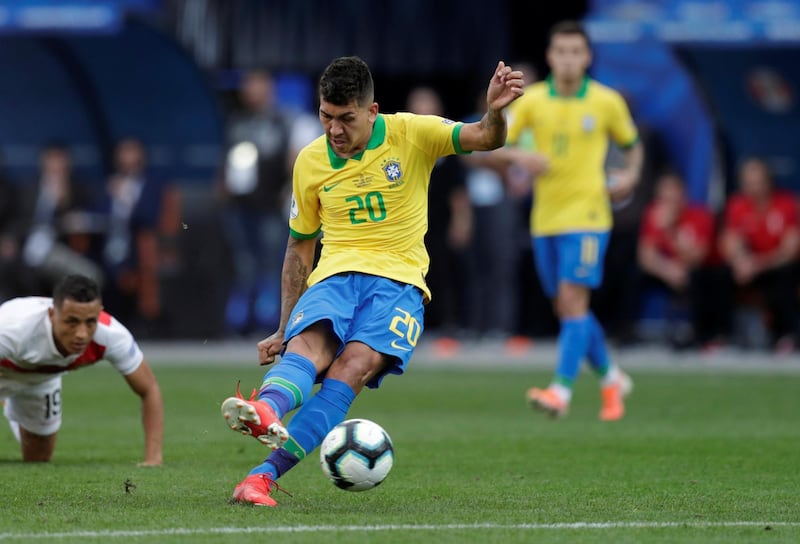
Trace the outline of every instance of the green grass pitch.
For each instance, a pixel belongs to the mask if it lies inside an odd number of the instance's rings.
[[[27,466],[19,461],[18,447],[4,421],[0,421],[0,542],[165,542],[434,542],[438,543],[625,542],[800,542],[800,373],[686,371],[649,369],[632,372],[636,385],[623,422],[599,423],[597,378],[586,372],[579,378],[570,417],[556,422],[530,410],[523,400],[527,386],[547,383],[549,371],[531,368],[412,365],[405,377],[388,377],[380,391],[364,391],[348,415],[376,420],[391,434],[396,450],[395,466],[382,487],[352,494],[335,488],[321,473],[317,451],[280,482],[292,495],[277,494],[278,509],[231,505],[228,501],[235,484],[269,452],[256,441],[230,432],[219,415],[219,405],[241,379],[244,392],[261,382],[262,367],[225,364],[194,366],[153,362],[166,400],[165,465],[159,468],[136,467],[143,450],[137,398],[107,365],[70,374],[64,381],[65,420],[52,464]]]

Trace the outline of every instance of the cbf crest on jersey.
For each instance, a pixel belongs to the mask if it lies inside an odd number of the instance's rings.
[[[403,174],[399,158],[389,158],[383,162],[382,169],[387,179],[388,180],[393,182],[397,181],[402,178]]]
[[[595,118],[591,115],[587,115],[582,116],[581,122],[582,130],[585,132],[590,132],[594,130],[596,123]]]

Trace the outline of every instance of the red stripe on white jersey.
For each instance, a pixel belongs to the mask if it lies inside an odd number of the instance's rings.
[[[13,361],[6,359],[0,360],[0,366],[22,373],[30,373],[53,374],[74,370],[80,367],[91,365],[103,359],[107,347],[98,344],[92,341],[78,358],[67,366],[49,365],[36,365],[35,368],[25,368],[18,365]]]

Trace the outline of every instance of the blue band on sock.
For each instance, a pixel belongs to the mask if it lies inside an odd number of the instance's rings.
[[[280,418],[303,403],[309,397],[316,378],[316,369],[309,359],[301,355],[290,352],[284,355],[278,364],[267,372],[260,388],[258,398],[269,403]]]
[[[271,464],[274,468],[273,479],[276,479],[286,473],[301,460],[284,449],[278,449],[270,454],[264,464],[264,465]]]
[[[282,448],[272,452],[265,461],[251,470],[248,475],[257,474],[267,474],[273,480],[277,479],[297,464],[301,460]]]

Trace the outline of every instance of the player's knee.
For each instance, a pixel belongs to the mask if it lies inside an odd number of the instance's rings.
[[[588,289],[582,286],[567,284],[561,284],[556,302],[556,310],[559,317],[564,318],[578,317],[584,315],[588,311],[589,299],[589,293]]]
[[[378,373],[382,370],[385,363],[384,357],[367,346],[354,347],[351,343],[336,360],[328,373],[328,377],[347,383],[357,392]]]
[[[329,324],[319,322],[312,325],[299,334],[290,339],[287,345],[287,350],[301,355],[312,361],[328,361],[332,360],[338,348],[338,342],[329,325]]]

